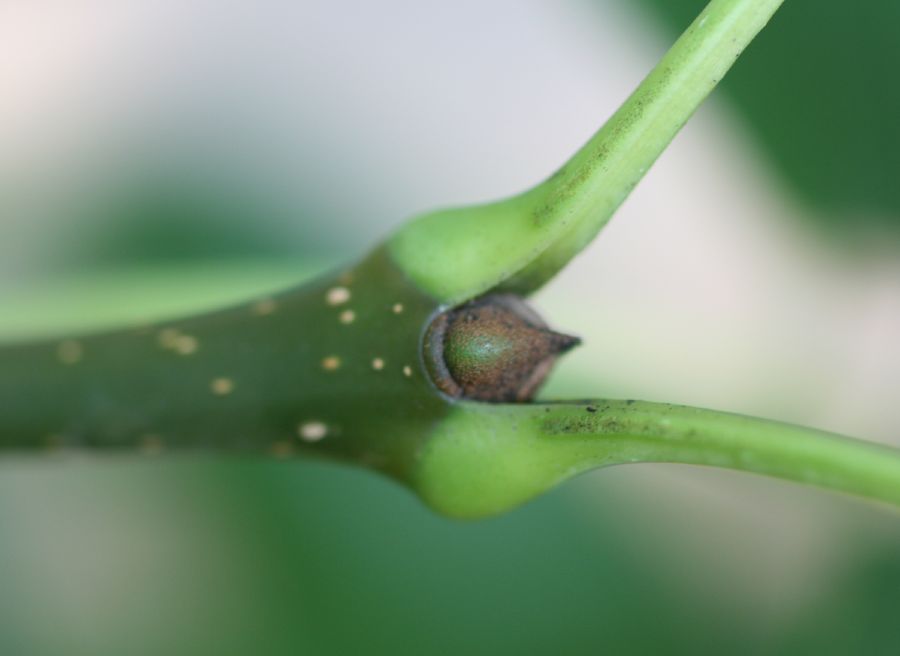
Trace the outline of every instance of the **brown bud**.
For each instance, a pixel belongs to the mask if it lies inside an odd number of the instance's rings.
[[[513,295],[491,295],[441,314],[433,321],[426,334],[425,347],[428,368],[437,387],[449,396],[494,402],[523,402],[531,399],[548,374],[557,356],[581,342],[578,338],[557,333],[549,329],[539,316],[518,297]]]

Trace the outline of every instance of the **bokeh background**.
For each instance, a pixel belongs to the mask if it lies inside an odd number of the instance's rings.
[[[418,211],[506,196],[543,179],[594,132],[704,4],[698,0],[329,1],[7,0],[0,4],[0,327],[6,340],[65,332],[222,304],[357,257],[370,245]],[[471,524],[435,518],[407,492],[373,474],[324,463],[247,461],[221,458],[92,459],[84,457],[0,462],[0,653],[13,655],[226,654],[534,654],[561,653],[897,654],[900,645],[900,515],[852,499],[746,475],[667,465],[616,468],[587,475],[507,516]],[[790,0],[644,180],[598,240],[536,298],[552,323],[585,336],[586,344],[560,366],[545,396],[603,396],[683,402],[803,423],[900,446],[900,83],[900,4],[890,1]]]

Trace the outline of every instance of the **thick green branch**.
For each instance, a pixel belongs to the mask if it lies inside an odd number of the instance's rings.
[[[0,347],[0,453],[57,449],[88,449],[101,452],[146,452],[198,450],[216,452],[269,452],[280,457],[296,452],[332,456],[405,478],[421,441],[448,404],[434,392],[419,364],[419,337],[423,326],[436,309],[435,303],[409,284],[381,248],[356,265],[271,296],[267,295],[233,307],[151,325]]]

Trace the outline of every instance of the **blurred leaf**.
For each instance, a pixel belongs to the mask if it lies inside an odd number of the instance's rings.
[[[804,617],[788,631],[781,653],[788,654],[809,654],[819,656],[854,654],[865,654],[869,656],[894,656],[900,647],[900,623],[896,620],[900,614],[900,555],[893,546],[879,553],[868,547],[857,550],[857,560],[839,579],[834,591],[808,610]]]
[[[10,341],[100,330],[125,325],[155,321],[222,307],[298,284],[326,269],[322,260],[295,258],[291,260],[279,259],[245,259],[230,261],[162,264],[105,269],[89,274],[75,275],[32,284],[0,297],[4,311],[0,316],[0,341]]]
[[[72,223],[80,234],[71,238],[66,252],[68,259],[94,266],[117,266],[160,261],[171,262],[281,256],[304,253],[303,244],[289,239],[273,228],[272,216],[284,212],[244,190],[217,185],[210,188],[188,178],[175,182],[159,181],[152,178],[124,186],[110,197],[97,198],[88,208],[88,215]],[[310,247],[316,239],[310,234]],[[304,213],[298,207],[295,215]]]
[[[900,84],[895,70],[900,59],[900,4],[894,0],[873,0],[859,4],[835,0],[793,0],[787,2],[750,48],[753,56],[743,57],[720,85],[774,164],[800,197],[816,209],[816,218],[841,235],[888,227],[900,234],[900,120]],[[661,20],[673,38],[701,9],[706,0],[642,0]]]

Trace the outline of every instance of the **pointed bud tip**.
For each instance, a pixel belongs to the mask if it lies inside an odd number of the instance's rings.
[[[554,352],[561,355],[582,344],[581,338],[574,336],[548,330],[547,332],[552,336]]]
[[[550,330],[539,316],[519,298],[511,295],[494,295],[485,297],[439,315],[430,326],[426,340],[426,360],[433,379],[439,389],[450,396],[494,402],[522,402],[530,400],[548,375],[557,356],[580,344],[581,339]]]

